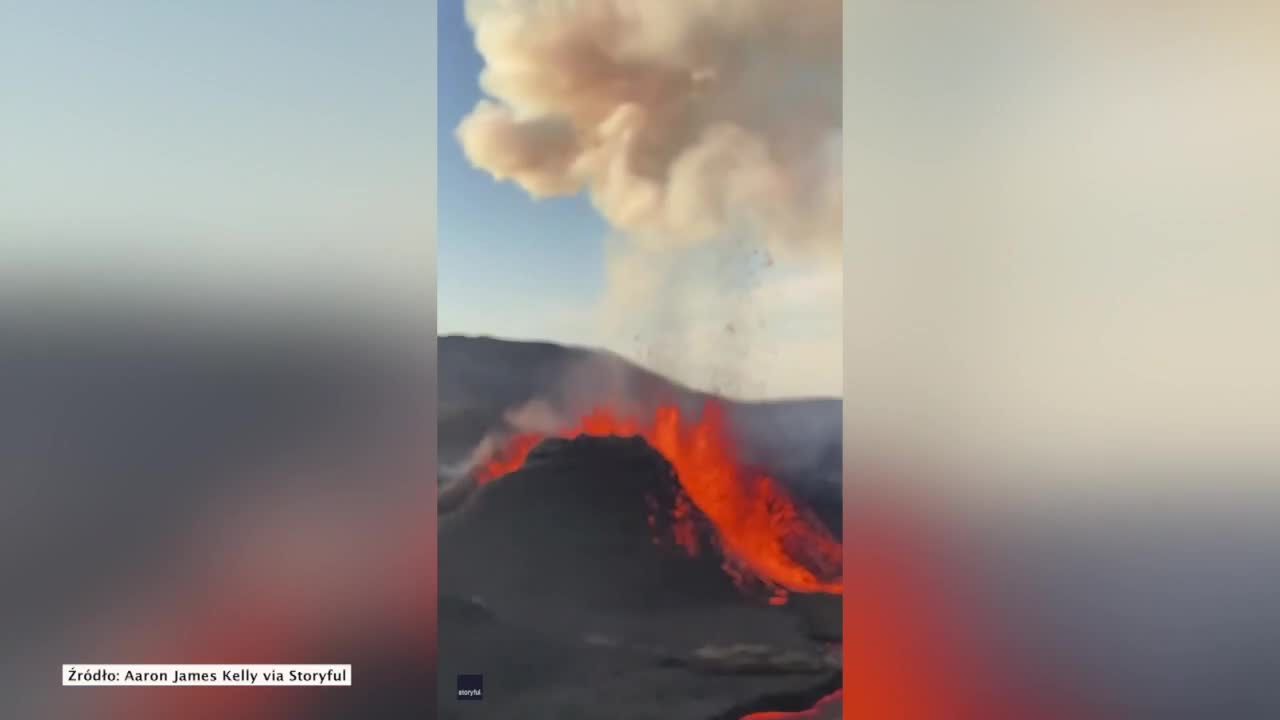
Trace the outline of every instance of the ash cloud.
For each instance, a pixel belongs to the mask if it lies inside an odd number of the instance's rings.
[[[681,247],[721,237],[746,225],[776,251],[839,252],[841,227],[840,140],[841,4],[836,0],[807,1],[801,11],[788,3],[759,0],[664,2],[521,2],[493,0],[468,4],[468,16],[487,66],[480,81],[488,95],[458,127],[458,136],[470,161],[499,179],[513,181],[537,198],[589,193],[599,211],[618,229],[645,241]]]
[[[771,284],[790,281],[771,268],[817,275],[838,273],[842,236],[841,98],[842,6],[838,0],[817,0],[796,6],[770,0],[539,2],[535,0],[472,0],[467,15],[486,66],[479,82],[487,95],[456,129],[469,161],[498,180],[514,182],[537,199],[587,194],[621,239],[609,248],[605,292],[595,310],[599,343],[700,388],[740,395],[814,394],[813,374],[788,367],[775,356],[780,340],[793,347],[822,348],[810,358],[831,358],[828,378],[839,375],[839,347],[829,322],[815,321],[814,305],[831,300],[830,294],[781,313],[767,304]],[[839,379],[822,384],[822,394],[839,394]],[[824,312],[838,321],[837,301]]]

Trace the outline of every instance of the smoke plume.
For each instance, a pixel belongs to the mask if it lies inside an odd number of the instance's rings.
[[[492,99],[481,101],[457,130],[469,160],[495,177],[517,183],[536,198],[589,193],[598,209],[615,227],[643,241],[686,246],[737,232],[754,232],[775,251],[839,251],[841,222],[840,125],[841,6],[839,0],[817,0],[796,4],[771,0],[725,0],[552,2],[488,0],[470,2],[467,12],[486,66],[480,84]]]
[[[794,274],[838,276],[842,231],[841,120],[841,3],[837,0],[813,0],[799,5],[775,0],[602,0],[594,2],[540,2],[536,0],[471,0],[467,15],[486,66],[479,82],[486,94],[456,131],[469,161],[499,180],[514,182],[537,199],[587,194],[621,240],[607,249],[606,290],[597,307],[597,342],[702,389],[737,395],[840,394],[838,326],[839,289],[785,310],[768,305],[772,284],[794,282]],[[808,372],[777,356],[781,345],[808,348]],[[814,372],[814,361],[831,365]],[[831,303],[815,314],[815,303]]]

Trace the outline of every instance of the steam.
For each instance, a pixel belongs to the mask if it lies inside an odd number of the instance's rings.
[[[488,0],[470,2],[467,13],[486,64],[480,83],[492,100],[481,101],[457,130],[469,160],[501,180],[512,180],[538,199],[588,192],[598,209],[614,226],[636,240],[664,247],[685,247],[735,233],[751,233],[777,253],[835,253],[839,251],[842,214],[839,153],[840,131],[841,3],[837,0],[814,0],[800,5],[772,0],[723,0],[554,2]]]
[[[705,398],[647,375],[614,354],[594,354],[567,364],[557,373],[555,381],[522,403],[512,406],[461,462],[440,471],[446,486],[467,483],[476,469],[490,462],[519,435],[554,437],[578,426],[583,417],[604,407],[622,417],[652,417],[660,407],[675,405],[692,417],[700,414]],[[724,408],[735,447],[743,463],[764,468],[787,483],[838,484],[842,426],[840,402],[810,400],[757,403],[728,403]]]
[[[607,407],[628,415],[650,415],[662,398],[650,397],[644,403],[634,387],[633,371],[620,356],[605,354],[593,354],[582,360],[571,362],[559,369],[551,386],[542,388],[531,398],[504,411],[500,422],[484,436],[460,462],[440,468],[441,477],[448,483],[467,480],[474,470],[491,459],[517,435],[554,436],[574,426],[582,416],[601,407]]]
[[[499,180],[516,183],[536,199],[587,194],[620,240],[608,248],[605,292],[596,309],[598,343],[706,391],[738,395],[840,394],[839,292],[782,311],[768,304],[772,284],[791,282],[788,272],[839,277],[842,230],[841,101],[842,6],[839,0],[814,0],[797,5],[775,0],[601,0],[590,2],[471,0],[467,15],[486,66],[479,82],[487,95],[459,125],[456,133],[470,162]],[[780,345],[806,349],[806,368],[780,357]],[[787,387],[765,387],[765,378]]]

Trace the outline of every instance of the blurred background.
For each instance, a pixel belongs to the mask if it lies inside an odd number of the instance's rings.
[[[1273,328],[1280,306],[1280,208],[1273,197],[1280,186],[1280,12],[1259,3],[982,3],[960,5],[853,3],[846,6],[845,105],[846,143],[845,362],[846,513],[858,512],[867,493],[920,510],[948,541],[927,544],[954,584],[978,593],[990,623],[983,642],[1008,644],[1005,681],[1035,673],[1055,692],[1090,702],[1089,718],[1275,718],[1280,702],[1273,680],[1280,656],[1278,492],[1280,488],[1280,343]]]
[[[392,2],[373,8],[294,1],[189,3],[0,2],[0,637],[0,715],[7,717],[429,717],[433,706],[435,481],[434,373],[435,9],[431,3]],[[998,679],[1074,700],[1080,718],[1272,718],[1280,714],[1279,564],[1280,346],[1273,328],[1280,305],[1280,137],[1280,16],[1265,4],[1022,3],[845,4],[845,198],[845,552],[858,548],[854,508],[865,526],[899,517],[876,507],[911,506],[901,532],[982,610],[982,642],[1007,651]],[[55,674],[63,662],[352,662],[355,686],[349,690],[63,691]]]
[[[0,715],[13,718],[290,717],[424,717],[434,705],[434,195],[435,8],[428,3],[392,2],[373,8],[293,2],[179,5],[134,2],[0,2],[0,562]],[[63,663],[351,663],[352,688],[63,689],[57,673]]]

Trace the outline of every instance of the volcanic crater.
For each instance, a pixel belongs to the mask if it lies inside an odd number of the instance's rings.
[[[765,587],[744,586],[727,572],[714,525],[682,499],[683,488],[672,463],[641,436],[585,435],[541,440],[513,473],[475,487],[467,500],[440,517],[439,550],[441,698],[453,695],[449,682],[456,674],[482,672],[493,686],[483,703],[442,702],[442,717],[511,718],[703,719],[758,706],[761,697],[817,698],[838,682],[839,663],[829,641],[838,637],[839,595],[800,596],[783,606],[770,605]]]

